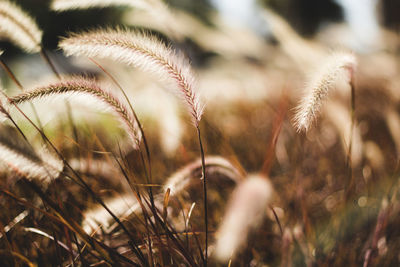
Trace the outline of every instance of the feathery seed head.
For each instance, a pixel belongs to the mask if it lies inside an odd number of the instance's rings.
[[[178,95],[182,97],[192,117],[193,123],[197,127],[201,119],[203,111],[203,106],[197,94],[196,89],[195,78],[188,60],[181,54],[167,46],[154,37],[142,32],[123,30],[99,30],[77,34],[73,34],[69,37],[60,42],[60,47],[64,50],[67,55],[107,58],[127,64],[148,72],[155,74],[165,82],[168,82],[177,88]]]
[[[135,7],[143,8],[147,8],[150,4],[145,1],[141,0],[54,0],[51,4],[51,9],[57,11],[61,11],[77,9],[86,9],[94,7],[99,7],[101,8],[110,6],[121,5],[125,5]]]
[[[170,191],[170,197],[176,195],[189,185],[192,180],[201,176],[201,170],[202,164],[201,159],[199,159],[183,167],[170,176],[164,184],[162,192],[167,192],[168,188]],[[209,175],[215,173],[222,174],[236,183],[240,180],[241,176],[239,172],[229,161],[222,157],[218,156],[206,156],[205,159],[206,170]]]
[[[2,126],[0,136],[0,162],[5,163],[7,170],[12,170],[32,180],[37,180],[46,186],[53,179],[57,178],[62,171],[64,166],[62,161],[55,157],[50,152],[43,148],[36,152],[21,139],[15,138],[19,136],[9,138],[17,133],[14,128]]]
[[[251,229],[257,227],[261,222],[266,212],[267,205],[270,201],[273,191],[270,181],[265,177],[258,175],[250,175],[247,179],[237,186],[228,203],[227,210],[221,225],[218,231],[217,241],[215,249],[215,255],[217,259],[222,262],[228,261],[241,246],[245,243],[248,234]]]
[[[0,51],[0,57],[4,52],[1,48]]]
[[[115,97],[110,93],[102,89],[92,80],[81,77],[75,77],[75,78],[64,80],[64,81],[37,88],[20,94],[10,98],[11,103],[17,104],[50,96],[54,97],[59,96],[68,96],[68,97],[81,95],[90,96],[99,104],[108,108],[115,114],[128,135],[131,139],[133,147],[136,149],[138,148],[142,137],[139,130],[138,123],[134,118],[133,114]]]
[[[58,164],[55,166],[51,165],[51,163],[47,163],[43,161],[35,161],[28,157],[23,153],[19,153],[11,148],[0,143],[0,161],[6,163],[10,168],[19,173],[20,173],[29,179],[39,180],[45,184],[49,184],[52,178],[57,178],[62,170]]]
[[[330,91],[334,88],[337,81],[340,80],[347,80],[352,79],[357,65],[357,59],[353,54],[345,52],[337,52],[330,55],[316,73],[311,77],[305,90],[305,94],[296,109],[294,120],[294,125],[298,132],[304,131],[307,132],[315,121],[321,108],[323,102],[327,97]]]
[[[32,53],[39,52],[41,48],[42,31],[38,27],[35,21],[18,6],[6,0],[0,2],[0,39],[6,39],[10,41],[19,47],[27,52]]]
[[[86,233],[91,234],[100,227],[103,227],[104,231],[108,231],[113,220],[112,216],[105,210],[103,206],[98,205],[84,212],[83,216],[82,227]],[[126,195],[114,197],[109,199],[105,201],[106,206],[119,218],[125,217],[134,212],[140,211],[140,206],[135,197],[131,194],[126,194]]]

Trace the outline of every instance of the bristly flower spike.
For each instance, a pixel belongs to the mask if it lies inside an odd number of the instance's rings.
[[[205,248],[204,265],[207,266],[208,250],[208,231],[207,198],[206,174],[205,170],[204,149],[202,144],[199,124],[201,119],[204,107],[196,91],[195,78],[188,60],[181,54],[167,46],[154,37],[148,35],[141,32],[125,30],[98,30],[89,32],[77,34],[73,34],[60,43],[60,47],[69,55],[106,58],[112,59],[138,68],[144,71],[150,72],[156,75],[164,81],[169,83],[178,90],[174,90],[184,101],[192,119],[193,124],[197,131],[202,162],[202,171],[204,200]]]
[[[273,188],[271,183],[267,177],[255,174],[248,176],[248,178],[238,185],[230,198],[224,218],[218,230],[217,239],[215,247],[215,256],[219,262],[226,262],[231,258],[235,257],[240,248],[246,244],[248,233],[259,225],[264,217],[268,204],[269,204],[273,194]]]
[[[312,75],[305,90],[305,94],[296,109],[294,120],[294,125],[298,133],[302,131],[306,132],[309,130],[316,119],[321,109],[322,104],[327,97],[330,91],[334,88],[337,81],[342,80],[348,81],[353,79],[353,77],[357,64],[357,59],[353,54],[346,52],[337,52],[330,55],[316,73]]]
[[[166,82],[171,82],[179,89],[178,93],[185,101],[187,107],[191,115],[194,125],[198,127],[203,111],[203,107],[197,94],[195,88],[195,78],[189,63],[185,57],[181,54],[167,46],[154,37],[142,32],[123,30],[97,30],[78,34],[74,34],[60,42],[60,46],[68,56],[82,56],[104,58],[109,58],[138,68],[144,71],[153,73]]]
[[[11,2],[6,0],[2,0],[0,3],[0,39],[5,39],[10,41],[14,44],[19,47],[23,50],[29,53],[35,53],[40,51],[41,49],[42,32],[39,28],[34,20],[17,5]]]
[[[55,97],[60,95],[61,96],[89,95],[96,100],[96,104],[104,105],[105,104],[107,108],[110,108],[119,120],[122,126],[130,137],[134,148],[138,149],[142,137],[139,130],[137,122],[127,108],[115,97],[110,93],[102,89],[92,80],[81,77],[75,77],[61,82],[30,90],[10,98],[10,102],[13,104],[18,104],[33,100],[51,96]]]
[[[114,5],[125,5],[134,7],[145,8],[150,8],[149,1],[143,0],[54,0],[51,4],[51,9],[57,11],[61,11],[77,9],[86,9],[94,7],[98,7],[102,8]]]

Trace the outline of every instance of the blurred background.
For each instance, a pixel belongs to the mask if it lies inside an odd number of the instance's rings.
[[[400,3],[395,0],[357,0],[353,1],[347,0],[268,0],[260,1],[252,0],[242,1],[236,0],[232,1],[224,0],[200,0],[196,1],[184,0],[170,0],[164,2],[171,7],[186,11],[206,24],[211,24],[209,14],[217,12],[225,19],[241,27],[247,27],[266,37],[271,37],[271,33],[268,28],[268,24],[264,22],[260,15],[264,7],[269,8],[281,16],[301,35],[311,39],[332,25],[347,23],[354,28],[358,25],[360,31],[375,31],[377,26],[397,32],[399,28],[399,20]],[[63,36],[66,32],[93,27],[123,24],[122,15],[127,12],[125,7],[98,8],[89,10],[73,11],[58,13],[49,10],[50,1],[44,0],[15,0],[14,2],[24,7],[36,20],[45,33],[43,42],[46,47],[52,49],[56,48],[59,36]],[[0,46],[12,49],[7,43],[2,42]]]
[[[400,186],[398,182],[400,146],[400,60],[400,0],[195,0],[145,1],[147,6],[135,7],[135,1],[129,4],[60,12],[50,11],[50,1],[16,0],[35,19],[44,33],[43,43],[58,71],[64,74],[84,73],[96,77],[101,84],[110,88],[115,87],[99,68],[86,58],[66,58],[57,47],[58,41],[69,33],[96,28],[121,26],[136,29],[146,29],[190,58],[198,79],[199,91],[206,105],[202,128],[207,155],[217,155],[230,160],[242,173],[261,172],[270,177],[276,193],[272,204],[286,234],[283,239],[273,214],[269,214],[261,228],[251,236],[248,247],[240,252],[241,260],[237,266],[277,266],[361,266],[369,250],[373,251],[370,262],[387,266],[399,266]],[[98,60],[120,83],[131,99],[148,136],[153,162],[155,183],[163,184],[168,176],[198,157],[196,136],[180,102],[149,75],[107,60]],[[36,105],[48,134],[70,159],[79,156],[102,160],[104,156],[89,151],[114,151],[127,144],[117,124],[108,116],[101,116],[82,107],[65,112],[64,105]],[[327,101],[315,126],[306,134],[298,134],[292,126],[294,109],[300,100],[309,77],[318,70],[332,52],[337,50],[353,52],[359,61],[355,76],[356,99],[355,124],[351,131],[351,96],[348,82],[339,82]],[[39,55],[27,55],[7,41],[1,41],[0,46],[5,52],[2,57],[27,89],[53,74]],[[216,230],[222,219],[226,202],[234,187],[232,182],[228,185],[215,182],[210,185],[210,228]],[[116,196],[115,192],[100,190],[107,186],[117,191],[127,186],[103,174],[90,181],[103,196]],[[190,194],[182,194],[184,211],[201,198],[195,186],[187,190]],[[73,132],[69,127],[68,113],[72,114],[78,129],[82,149],[77,156]],[[135,161],[138,155],[128,149],[126,153],[135,174],[142,178],[144,169]],[[71,193],[66,199],[77,202],[83,210],[95,201]],[[3,85],[11,95],[17,92],[16,87],[5,73],[0,70]],[[348,145],[352,144],[350,173],[347,159]],[[197,207],[193,218],[202,218],[202,209]],[[199,228],[203,222],[199,219],[192,223]],[[98,137],[102,146],[93,141],[93,136]],[[120,168],[110,164],[116,174]],[[24,130],[30,128],[21,122]]]

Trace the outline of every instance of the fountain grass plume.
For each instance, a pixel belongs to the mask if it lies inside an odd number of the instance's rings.
[[[38,180],[42,182],[46,185],[50,182],[52,178],[57,178],[62,170],[63,166],[62,163],[57,165],[49,164],[43,161],[39,158],[35,158],[37,159],[27,157],[26,153],[18,153],[18,151],[13,149],[13,148],[0,143],[0,161],[6,163],[9,169],[13,170],[29,179],[34,180]],[[52,161],[56,163],[56,160]]]
[[[182,190],[190,184],[193,179],[198,178],[201,174],[201,170],[202,164],[201,159],[199,159],[183,167],[174,173],[168,178],[163,186],[162,192],[165,193],[169,188],[170,192],[170,196],[174,196],[181,192]],[[215,174],[220,175],[229,179],[236,183],[238,183],[242,178],[242,177],[238,169],[230,162],[226,159],[222,157],[218,156],[206,156],[205,159],[207,174],[206,176]]]
[[[0,131],[0,162],[5,163],[4,165],[0,165],[0,171],[6,170],[13,171],[29,179],[38,181],[45,186],[51,182],[51,179],[57,178],[64,168],[63,162],[57,158],[44,147],[37,151],[17,135],[16,129],[10,126],[1,126]],[[9,136],[15,136],[12,138]]]
[[[110,108],[116,116],[130,138],[135,149],[138,149],[141,141],[141,136],[137,122],[130,112],[118,98],[114,97],[111,93],[104,90],[99,87],[94,80],[81,77],[74,77],[67,80],[30,90],[10,98],[10,102],[13,104],[18,104],[33,100],[35,100],[46,97],[69,96],[67,97],[85,95],[91,96],[96,102],[96,104],[105,104],[107,108]]]
[[[337,80],[353,80],[353,77],[357,63],[357,59],[353,54],[346,52],[336,52],[331,54],[315,73],[312,74],[305,89],[305,93],[302,99],[296,109],[294,119],[294,126],[298,132],[304,131],[306,132],[310,129],[317,117],[321,109],[322,104],[327,97],[329,93],[335,87]]]
[[[159,194],[155,195],[155,203],[158,204],[162,203],[166,192],[170,190],[170,197],[174,197],[181,193],[186,188],[196,179],[198,179],[201,174],[201,159],[197,159],[174,173],[168,178],[166,180]],[[222,177],[230,180],[235,183],[239,183],[242,177],[239,171],[225,158],[218,156],[209,156],[205,157],[207,176]],[[95,208],[85,211],[82,225],[86,232],[89,233],[94,229],[98,228],[100,225],[104,227],[104,231],[109,232],[110,228],[110,222],[112,218],[99,204]],[[120,217],[126,217],[133,212],[141,212],[140,206],[132,194],[131,194],[109,199],[106,203],[107,206],[111,208],[116,215]],[[95,167],[101,167],[100,174],[107,167],[109,167],[106,162],[98,162],[94,161]],[[80,158],[80,161],[74,160],[72,166],[78,165],[77,168],[81,169],[82,163]],[[83,164],[88,168],[92,168],[93,161],[90,166],[83,160]]]
[[[40,51],[41,49],[42,32],[39,28],[34,20],[18,6],[10,1],[4,0],[0,2],[0,39],[5,39],[10,41],[14,44],[19,47],[23,50],[29,53],[35,53]]]
[[[85,211],[83,214],[82,228],[84,229],[86,233],[91,234],[97,230],[101,227],[103,227],[103,231],[108,232],[111,225],[112,217],[101,205],[97,205]],[[112,210],[114,214],[120,218],[124,218],[127,217],[134,212],[140,212],[140,205],[137,200],[133,194],[127,194],[123,195],[118,195],[117,197],[113,197],[105,201],[105,204]]]
[[[225,262],[234,257],[240,248],[245,245],[247,237],[249,232],[260,224],[266,213],[267,208],[273,194],[273,190],[271,182],[266,177],[258,175],[250,175],[241,183],[237,187],[230,198],[225,216],[218,231],[215,252],[215,256],[219,262]]]
[[[141,0],[54,0],[51,4],[51,9],[55,11],[62,11],[78,9],[86,9],[95,7],[100,8],[109,7],[107,6],[123,5],[141,8],[149,8],[150,6],[149,1]]]
[[[136,67],[146,72],[153,73],[164,82],[165,87],[171,86],[175,88],[174,92],[183,99],[197,132],[202,163],[202,172],[204,199],[205,249],[204,266],[207,266],[208,256],[207,187],[207,183],[205,167],[204,153],[199,124],[203,113],[204,107],[197,93],[197,89],[194,75],[189,62],[183,54],[166,45],[156,38],[143,32],[119,29],[116,30],[108,29],[106,30],[97,30],[76,34],[72,34],[60,42],[59,46],[64,50],[67,55],[107,58]]]
[[[109,29],[107,30],[96,30],[77,34],[73,34],[61,41],[59,45],[65,52],[69,56],[82,56],[102,58],[107,58],[133,66],[147,72],[150,72],[158,76],[162,81],[171,83],[179,89],[175,91],[184,99],[195,126],[198,127],[203,111],[203,107],[195,89],[195,78],[188,61],[183,55],[169,47],[153,36],[142,32],[118,29],[114,30]]]

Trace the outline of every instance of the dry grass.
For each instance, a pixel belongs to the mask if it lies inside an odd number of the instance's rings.
[[[400,138],[398,48],[398,38],[381,29],[381,35],[389,43],[385,49],[368,53],[346,52],[342,47],[331,53],[325,43],[298,35],[283,18],[266,9],[263,14],[277,43],[273,44],[250,31],[239,29],[210,15],[212,26],[184,11],[168,7],[177,17],[163,16],[163,20],[174,20],[165,26],[145,17],[149,6],[160,7],[159,1],[142,1],[148,4],[139,20],[144,29],[129,29],[130,25],[67,34],[59,40],[60,53],[73,57],[58,58],[54,72],[42,76],[55,76],[58,81],[36,86],[37,76],[32,80],[13,65],[6,49],[0,59],[8,82],[0,97],[0,208],[0,261],[2,266],[355,266],[398,266],[400,209],[399,172]],[[22,41],[21,33],[41,31],[12,28],[8,21],[20,21],[22,26],[36,27],[25,13],[2,12],[0,3],[0,36],[28,52],[42,51],[44,58],[39,65],[53,64],[43,51],[40,37]],[[68,2],[59,0],[52,3],[52,9],[84,9],[91,7],[124,4],[128,2],[92,1]],[[56,72],[67,67],[79,76]],[[27,90],[16,94],[14,89],[21,87],[20,78]],[[36,109],[28,109],[25,104],[34,101]],[[29,70],[33,69],[29,61],[23,61]],[[81,78],[90,72],[94,78]],[[67,97],[68,104],[58,101]]]
[[[24,11],[20,7],[13,3],[9,1],[5,0],[0,3],[0,16],[1,22],[0,31],[0,39],[8,39],[21,48],[28,52],[38,52],[40,51],[42,35],[41,31],[33,19]]]

